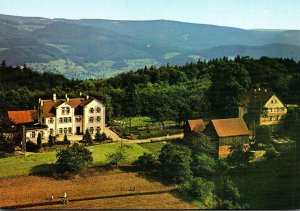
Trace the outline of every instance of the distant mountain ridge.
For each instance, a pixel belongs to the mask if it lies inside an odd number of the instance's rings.
[[[225,56],[232,57],[239,55],[257,58],[262,56],[277,57],[286,57],[300,60],[300,30],[248,30],[230,27],[162,20],[144,21],[128,21],[93,19],[70,20],[66,19],[49,19],[37,17],[24,17],[0,15],[0,59],[5,59],[9,65],[21,65],[25,63],[34,69],[40,71],[50,71],[63,74],[70,78],[81,78],[108,77],[122,72],[153,65],[180,64],[201,59],[211,59]]]

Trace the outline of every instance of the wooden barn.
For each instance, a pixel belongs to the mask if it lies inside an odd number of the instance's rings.
[[[195,119],[193,120],[188,120],[184,130],[184,140],[186,140],[188,142],[193,144],[198,140],[199,134],[203,133],[203,132],[205,128],[205,124],[203,120],[204,119]]]
[[[249,139],[250,133],[248,128],[246,124],[242,118],[231,118],[227,119],[219,119],[211,120],[204,132],[207,135],[211,137],[219,143],[219,149],[218,151],[219,157],[226,157],[230,153],[229,149],[232,143],[237,143],[235,142],[242,143],[247,149],[249,146]]]

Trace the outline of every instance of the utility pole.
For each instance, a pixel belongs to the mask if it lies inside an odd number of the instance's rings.
[[[25,126],[21,126],[22,140],[22,151],[25,158],[26,156],[26,127]]]

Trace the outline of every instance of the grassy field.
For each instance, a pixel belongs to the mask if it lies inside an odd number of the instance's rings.
[[[0,173],[0,177],[5,177],[23,175],[27,175],[31,173],[33,169],[40,165],[45,165],[45,170],[47,170],[47,164],[51,165],[51,164],[55,163],[56,159],[56,151],[40,153],[33,153],[25,157],[19,156],[0,159],[0,164],[1,168]],[[120,146],[120,144],[115,143],[105,144],[86,147],[93,152],[94,165],[102,165],[107,163],[106,156],[108,154],[116,151]],[[137,144],[124,144],[124,147],[128,156],[128,162],[134,161],[141,155],[145,153],[151,153],[151,151],[141,145]],[[38,170],[42,171],[43,169]],[[155,145],[156,143],[152,143]]]

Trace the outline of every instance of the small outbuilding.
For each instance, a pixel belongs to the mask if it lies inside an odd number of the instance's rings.
[[[193,144],[198,140],[199,134],[203,133],[203,132],[205,128],[205,121],[204,123],[203,119],[195,119],[193,120],[188,120],[184,130],[184,140],[186,140],[188,142]]]

